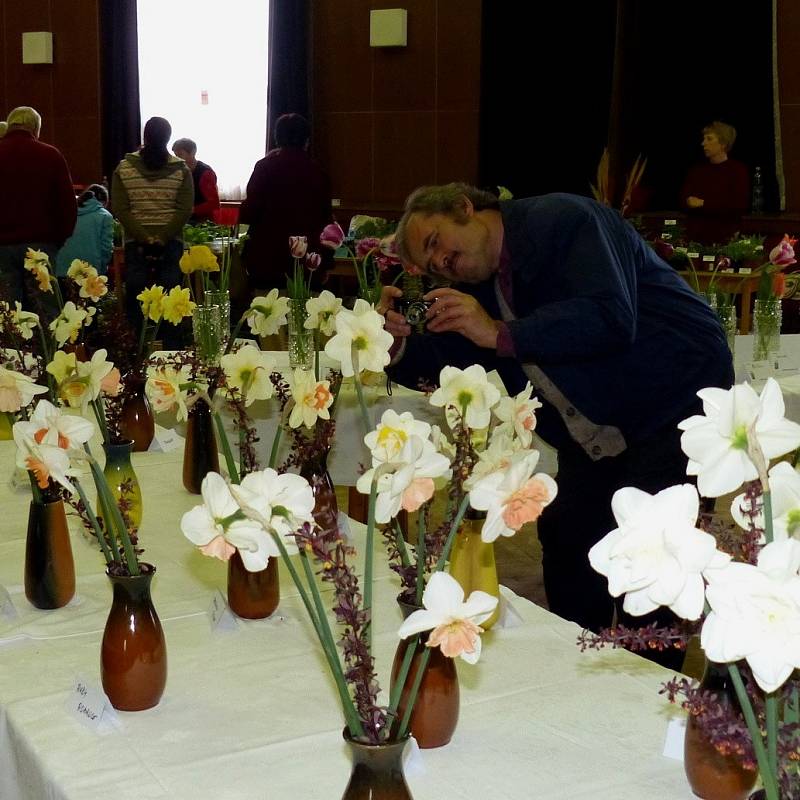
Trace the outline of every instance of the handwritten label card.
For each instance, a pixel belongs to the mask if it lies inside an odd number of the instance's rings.
[[[687,717],[675,717],[670,720],[668,724],[663,751],[663,755],[668,758],[683,762],[684,758],[684,742],[686,731]]]
[[[75,681],[67,700],[67,710],[70,716],[86,727],[98,734],[108,733],[115,728],[119,728],[120,724],[115,712],[103,691],[99,688],[92,685],[80,675]]]
[[[211,604],[208,613],[212,631],[233,631],[238,630],[239,625],[237,620],[220,591],[216,590],[212,596]]]
[[[148,449],[151,452],[168,452],[182,448],[184,440],[174,429],[168,429],[156,424],[155,429],[154,437]]]
[[[13,621],[19,618],[19,613],[16,608],[7,589],[4,586],[0,585],[0,618],[6,619],[8,621]]]

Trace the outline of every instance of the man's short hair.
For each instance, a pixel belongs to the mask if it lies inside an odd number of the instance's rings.
[[[197,146],[195,142],[188,138],[180,138],[175,141],[172,146],[173,153],[177,149],[183,150],[194,156],[197,150]]]
[[[34,108],[26,106],[22,106],[14,109],[10,112],[6,120],[9,128],[22,128],[38,136],[41,129],[41,116]]]
[[[711,133],[716,135],[719,142],[724,147],[726,152],[730,151],[736,139],[737,133],[734,127],[721,121],[715,120],[703,128],[702,134]]]
[[[404,212],[395,233],[395,238],[399,257],[404,262],[411,263],[411,258],[407,244],[407,227],[410,217],[416,213],[426,216],[438,213],[445,214],[453,218],[457,223],[465,223],[467,218],[463,206],[463,198],[468,198],[476,211],[499,207],[498,197],[490,192],[478,188],[466,183],[455,182],[443,185],[419,187],[408,196],[404,206]]]
[[[293,113],[280,116],[277,120],[275,124],[274,134],[275,142],[278,147],[304,147],[310,138],[310,126],[307,120],[299,114]]]

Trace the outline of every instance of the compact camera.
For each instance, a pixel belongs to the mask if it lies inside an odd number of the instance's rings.
[[[415,326],[426,322],[426,311],[433,306],[434,301],[427,301],[419,299],[412,300],[404,299],[399,299],[395,301],[395,310],[404,316],[407,323],[412,326]]]

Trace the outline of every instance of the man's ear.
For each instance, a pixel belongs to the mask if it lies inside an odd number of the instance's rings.
[[[465,195],[461,195],[456,203],[457,215],[464,219],[470,218],[474,213],[474,206],[470,199]]]

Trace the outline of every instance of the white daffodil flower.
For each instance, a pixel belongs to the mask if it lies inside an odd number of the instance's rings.
[[[219,362],[225,374],[227,385],[231,388],[238,389],[245,400],[245,406],[250,406],[254,401],[270,399],[274,392],[274,387],[270,379],[270,374],[274,371],[275,362],[272,356],[253,345],[245,345],[234,352],[223,355]]]
[[[769,471],[769,482],[772,505],[772,530],[774,540],[780,541],[792,536],[800,538],[800,474],[789,463],[784,461],[773,466]],[[749,510],[749,504],[744,493],[736,496],[731,504],[731,513],[738,526],[749,530],[750,518],[745,512]],[[762,530],[765,526],[763,511],[763,496],[759,495],[757,503],[757,513],[753,523]],[[762,533],[761,542],[765,541]]]
[[[470,504],[474,509],[488,512],[480,536],[484,542],[493,542],[500,536],[512,537],[525,523],[536,520],[546,506],[552,502],[557,493],[556,483],[550,476],[543,473],[532,474],[540,456],[536,450],[521,452],[512,458],[508,468],[491,472],[476,482],[469,493]]]
[[[653,495],[632,487],[617,490],[612,500],[612,509],[619,526],[594,545],[589,552],[590,563],[596,571],[608,577],[610,594],[615,597],[625,594],[624,610],[635,616],[647,614],[662,606],[667,606],[679,617],[689,620],[698,620],[704,608],[704,570],[722,569],[730,560],[730,556],[717,550],[715,538],[695,527],[699,511],[699,499],[695,486],[685,484],[665,489]]]
[[[92,422],[80,416],[65,413],[46,399],[41,399],[37,404],[29,420],[18,423],[20,434],[37,443],[58,447],[65,450],[80,450],[83,444],[89,441],[94,433],[95,427]]]
[[[176,407],[176,420],[181,421],[188,420],[188,411],[185,392],[180,388],[191,380],[190,370],[188,366],[181,367],[179,371],[169,365],[160,368],[149,370],[145,390],[155,412],[160,414]]]
[[[336,331],[336,316],[342,307],[342,300],[337,297],[327,290],[322,290],[318,297],[312,297],[306,303],[306,310],[308,315],[304,323],[304,328],[312,330],[319,329],[322,334],[328,336],[333,336]]]
[[[246,570],[253,572],[266,569],[269,558],[279,556],[278,548],[260,525],[248,519],[242,519],[240,510],[225,480],[217,473],[211,472],[206,475],[201,486],[201,492],[204,502],[183,515],[181,522],[181,530],[188,539],[200,548],[203,553],[226,561],[238,550]]]
[[[443,655],[450,658],[459,656],[469,664],[476,664],[481,654],[480,624],[488,619],[494,612],[499,600],[483,591],[473,591],[465,602],[462,586],[449,574],[439,571],[432,574],[423,593],[422,601],[424,608],[413,612],[403,623],[397,633],[401,639],[430,630],[430,634],[426,643],[428,647],[439,647]]]
[[[114,369],[113,363],[105,360],[107,353],[106,349],[100,349],[94,353],[90,361],[86,362],[76,361],[74,355],[59,358],[59,351],[55,355],[54,360],[47,366],[47,370],[57,378],[59,396],[69,406],[73,408],[81,407],[83,414],[87,411],[89,402],[97,399],[101,392],[104,384],[104,380]]]
[[[404,444],[402,449],[394,461],[377,465],[360,476],[356,484],[358,491],[364,494],[370,494],[372,480],[377,473],[377,493],[375,509],[375,521],[382,524],[396,517],[401,509],[411,512],[415,511],[434,494],[436,480],[450,477],[451,473],[449,460],[435,449],[433,443],[412,434]]]
[[[243,478],[240,485],[233,485],[231,489],[241,510],[245,515],[283,538],[295,532],[306,522],[313,524],[314,497],[312,489],[307,480],[298,475],[289,473],[279,474],[273,469],[268,468],[248,474]],[[287,539],[287,548],[291,552],[296,552],[293,540]]]
[[[16,412],[30,404],[35,395],[46,393],[48,388],[37,385],[29,376],[0,366],[0,412]]]
[[[430,437],[437,451],[445,455],[451,463],[455,458],[457,453],[455,444],[446,437],[438,425],[431,425]]]
[[[59,347],[63,346],[67,341],[74,343],[87,317],[88,313],[85,309],[77,307],[73,301],[67,301],[64,306],[59,315],[50,323],[49,328],[53,333],[55,339]]]
[[[325,344],[325,353],[340,364],[343,377],[352,377],[354,373],[352,354],[353,346],[357,352],[359,372],[366,370],[380,373],[390,362],[389,352],[394,340],[393,336],[383,329],[384,319],[367,301],[360,298],[355,303],[353,311],[342,308],[336,315],[335,320],[336,334]]]
[[[276,334],[281,326],[287,323],[289,307],[289,300],[285,297],[279,297],[278,289],[274,288],[267,295],[254,298],[247,313],[247,322],[252,332],[260,336],[267,336]]]
[[[294,404],[289,416],[289,427],[297,428],[303,425],[308,428],[313,428],[318,418],[326,420],[330,419],[329,409],[334,399],[330,389],[330,381],[326,380],[318,381],[312,371],[296,367],[289,379],[290,389]]]
[[[522,441],[511,433],[498,427],[493,431],[488,445],[485,449],[478,452],[478,460],[475,464],[471,473],[463,485],[469,491],[483,478],[493,472],[507,469],[513,461],[526,456],[529,451],[523,448]]]
[[[532,396],[533,389],[528,381],[524,390],[514,397],[501,397],[493,411],[498,420],[502,423],[501,429],[508,429],[509,434],[516,434],[525,449],[531,446],[536,420],[535,411],[542,407],[542,403]]]
[[[394,460],[398,457],[409,436],[414,435],[426,440],[431,432],[431,427],[428,423],[416,420],[410,412],[405,412],[398,414],[392,409],[387,409],[383,414],[376,428],[364,437],[364,442],[371,452],[373,465]]]
[[[30,340],[33,336],[34,329],[39,323],[39,316],[32,312],[23,310],[20,302],[15,300],[15,309],[10,309],[9,304],[4,301],[0,301],[0,308],[7,312],[10,311],[11,322],[20,336],[26,340]],[[3,329],[1,322],[0,324],[0,330]]]
[[[792,538],[768,544],[760,552],[757,566],[743,563],[730,563],[725,569],[712,571],[706,575],[709,584],[705,595],[711,608],[704,622],[701,634],[701,644],[707,658],[723,664],[746,659],[758,684],[765,692],[777,691],[800,664],[800,541]]]
[[[44,443],[38,444],[23,427],[24,423],[18,422],[13,425],[13,437],[17,446],[16,465],[21,468],[30,471],[34,476],[38,486],[42,489],[48,488],[50,479],[60,484],[72,494],[76,493],[75,488],[68,478],[79,474],[79,470],[73,467],[69,455],[66,450],[56,446]]]
[[[74,281],[80,286],[88,279],[97,276],[98,272],[96,268],[88,262],[78,259],[73,259],[67,271],[67,276]]]
[[[491,410],[500,398],[500,393],[496,386],[489,382],[486,371],[482,366],[475,364],[464,370],[450,366],[444,367],[440,374],[439,387],[430,397],[431,405],[445,408],[446,420],[452,429],[465,412],[464,424],[474,429],[487,428],[491,419]]]
[[[754,425],[754,434],[767,461],[796,449],[800,444],[800,425],[785,419],[785,406],[779,386],[773,378],[769,378],[759,396],[748,383],[736,385],[729,390],[707,388],[697,392],[703,403],[704,415],[696,415],[682,421],[678,426],[684,432],[681,438],[682,447],[689,459],[687,474],[698,476],[698,488],[701,496],[716,497],[735,490],[745,482],[758,478],[757,470],[748,453],[748,432]]]

